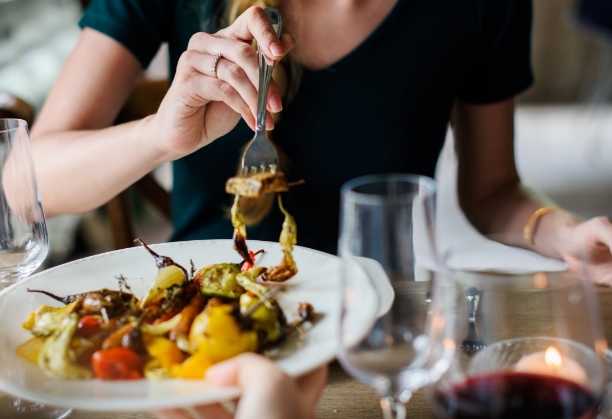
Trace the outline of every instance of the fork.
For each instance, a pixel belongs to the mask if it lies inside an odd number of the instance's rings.
[[[487,346],[484,342],[478,335],[476,331],[476,314],[480,300],[482,297],[482,290],[472,287],[466,291],[466,299],[468,302],[469,307],[468,334],[461,344],[461,347],[466,355],[472,356],[480,350],[485,348]]]
[[[261,48],[258,47],[259,63],[259,85],[257,103],[257,111],[256,130],[254,138],[245,151],[242,158],[242,173],[246,175],[250,173],[264,172],[268,171],[274,173],[277,169],[279,157],[276,149],[274,145],[267,137],[265,128],[266,122],[266,106],[271,76],[274,66],[274,61],[265,56]],[[266,8],[265,12],[270,20],[277,35],[280,39],[282,32],[282,18],[280,12],[274,8]]]

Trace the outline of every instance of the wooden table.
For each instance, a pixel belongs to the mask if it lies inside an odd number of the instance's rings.
[[[318,419],[381,419],[382,415],[379,407],[377,394],[364,385],[347,375],[337,363],[333,363],[330,367],[328,383],[318,406],[317,415]],[[105,412],[75,411],[69,418],[74,419],[149,419],[153,417],[149,412]],[[598,291],[607,339],[612,343],[612,288],[599,287]],[[418,391],[408,405],[408,417],[417,419],[433,419],[434,417],[428,407],[424,395]],[[8,413],[0,412],[0,418],[12,418]]]

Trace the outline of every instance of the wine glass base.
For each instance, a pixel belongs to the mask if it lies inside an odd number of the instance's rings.
[[[23,266],[18,269],[14,269],[8,270],[4,269],[0,269],[0,290],[8,287],[26,278],[35,271],[37,266]]]
[[[63,419],[68,417],[73,410],[69,408],[54,407],[19,399],[6,395],[2,395],[0,398],[0,417],[14,419]]]

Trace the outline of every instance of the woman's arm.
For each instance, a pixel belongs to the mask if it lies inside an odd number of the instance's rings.
[[[123,104],[141,68],[135,56],[115,40],[93,30],[85,29],[79,42],[66,64],[42,111],[32,133],[33,152],[44,206],[48,215],[85,212],[104,203],[161,163],[182,157],[208,144],[231,130],[241,118],[254,128],[257,104],[258,56],[250,43],[255,38],[266,55],[278,61],[295,45],[295,38],[288,34],[277,37],[263,9],[252,6],[230,26],[214,34],[200,32],[192,36],[187,50],[181,55],[173,82],[157,113],[142,120],[109,128]],[[279,112],[282,106],[277,85],[271,81],[268,102],[268,111]],[[221,50],[223,55],[216,65],[216,73],[211,72],[212,59]],[[268,129],[273,127],[272,117],[267,117]]]
[[[521,185],[514,161],[514,101],[511,99],[488,105],[473,105],[458,101],[453,111],[452,122],[458,158],[458,192],[460,204],[469,221],[482,233],[490,235],[511,233],[501,240],[507,244],[530,249],[551,257],[563,259],[571,265],[583,261],[586,256],[593,269],[589,273],[595,282],[612,285],[612,223],[608,217],[598,217],[585,221],[575,215],[559,209],[538,217],[531,235],[533,244],[529,244],[523,237],[524,228],[532,214],[540,208],[550,205],[550,201]]]
[[[487,105],[475,105],[457,101],[453,112],[452,123],[458,158],[458,192],[460,204],[469,221],[483,234],[498,234],[513,233],[505,236],[508,244],[531,249],[555,257],[562,257],[558,250],[551,254],[549,238],[568,238],[574,226],[582,222],[579,218],[567,212],[559,211],[542,216],[537,225],[537,235],[542,238],[547,237],[546,242],[534,239],[535,246],[528,244],[523,238],[523,231],[529,217],[538,209],[551,203],[522,185],[516,169],[514,154],[514,100],[510,99]]]
[[[75,213],[87,211],[104,203],[154,168],[162,159],[161,155],[146,138],[145,121],[130,123],[106,129],[115,119],[128,95],[137,76],[142,69],[136,58],[118,42],[94,30],[84,29],[82,35],[51,92],[32,130],[32,146],[42,200],[47,214],[51,216],[62,213]]]

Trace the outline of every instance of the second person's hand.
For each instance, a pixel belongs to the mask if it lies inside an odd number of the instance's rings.
[[[296,379],[290,378],[270,360],[260,355],[247,353],[213,366],[207,371],[206,379],[213,384],[219,386],[238,386],[241,390],[241,396],[238,403],[235,417],[218,404],[204,405],[191,408],[191,412],[196,418],[217,419],[314,419],[317,403],[322,393],[327,378],[327,365]],[[155,415],[160,419],[189,419],[188,415],[177,409],[156,411]]]

